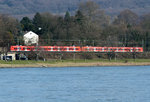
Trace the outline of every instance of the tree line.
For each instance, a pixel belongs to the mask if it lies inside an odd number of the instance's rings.
[[[22,37],[25,32],[32,31],[36,33],[40,36],[41,45],[51,45],[53,41],[57,41],[58,42],[52,44],[65,44],[76,45],[100,46],[107,46],[130,47],[144,47],[145,52],[150,50],[150,13],[140,16],[128,9],[123,10],[121,13],[115,16],[110,16],[102,9],[101,9],[99,5],[94,2],[90,1],[82,3],[81,3],[80,4],[78,8],[78,9],[74,15],[69,15],[71,14],[67,11],[64,15],[65,16],[59,15],[55,15],[48,12],[46,13],[36,13],[32,19],[28,17],[24,17],[19,21],[16,19],[7,15],[0,14],[0,19],[0,46],[5,46],[17,44],[23,44]]]

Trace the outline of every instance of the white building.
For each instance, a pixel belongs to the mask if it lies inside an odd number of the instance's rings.
[[[39,37],[37,34],[31,31],[30,31],[23,36],[25,45],[30,45],[34,44],[38,45]]]
[[[1,54],[1,60],[16,60],[16,53],[14,52],[8,52],[6,56],[6,54]]]

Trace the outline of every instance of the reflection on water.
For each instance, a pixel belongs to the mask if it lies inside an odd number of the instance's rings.
[[[0,102],[150,102],[150,66],[133,66],[131,67],[83,67],[61,68],[17,68],[11,69],[8,68],[4,69],[0,69]]]

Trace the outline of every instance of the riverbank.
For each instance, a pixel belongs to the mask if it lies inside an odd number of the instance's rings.
[[[92,66],[143,66],[150,65],[150,60],[148,59],[137,59],[135,60],[129,59],[127,60],[116,60],[118,61],[114,60],[110,61],[106,60],[78,60],[74,61],[70,60],[66,60],[56,61],[58,60],[52,61],[0,61],[0,68],[16,68],[31,67],[77,67]]]

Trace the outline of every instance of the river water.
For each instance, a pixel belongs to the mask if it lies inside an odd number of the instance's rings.
[[[130,66],[126,67],[74,67],[68,68],[70,67],[60,68],[8,68],[0,69],[0,102],[150,102],[150,66]]]

